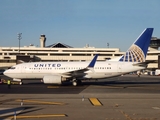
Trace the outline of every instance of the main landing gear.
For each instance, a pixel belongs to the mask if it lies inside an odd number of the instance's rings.
[[[82,84],[81,80],[76,80],[76,79],[72,81],[72,85],[75,86],[77,86]]]
[[[22,85],[23,84],[22,80],[20,83],[19,81],[19,85]]]

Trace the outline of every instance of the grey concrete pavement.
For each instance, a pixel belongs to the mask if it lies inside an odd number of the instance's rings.
[[[151,76],[142,76],[139,78],[136,76],[127,75],[122,77],[109,79],[110,81],[95,82],[93,81],[84,83],[83,86],[74,87],[69,85],[63,86],[55,86],[52,88],[48,88],[48,85],[38,84],[27,84],[23,86],[13,85],[10,91],[4,85],[0,85],[0,108],[6,108],[10,109],[21,108],[25,108],[17,115],[18,119],[34,120],[37,118],[39,119],[50,120],[54,119],[59,120],[72,120],[74,119],[79,120],[83,119],[84,120],[92,119],[93,120],[159,120],[160,118],[160,81],[159,77]],[[96,98],[103,104],[100,106],[95,106],[90,102],[89,98]],[[1,109],[0,114],[2,115],[5,110]],[[21,99],[23,99],[23,106],[21,106]],[[8,118],[10,116],[7,116],[0,119]],[[55,103],[61,103],[59,104],[53,104]]]

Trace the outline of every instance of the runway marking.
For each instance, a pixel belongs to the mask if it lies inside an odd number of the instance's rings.
[[[65,105],[65,103],[55,102],[48,102],[44,101],[30,100],[23,100],[24,103],[25,102],[29,102],[34,103],[45,104],[58,105]],[[20,99],[19,99],[15,101],[22,102],[22,100]]]
[[[47,88],[59,88],[59,86],[47,86]]]
[[[127,114],[123,111],[119,111],[126,117],[127,120],[132,120],[132,118]]]
[[[159,110],[160,108],[158,107],[153,107],[151,108]]]
[[[102,103],[96,98],[89,98],[89,101],[93,104],[91,105],[98,106],[102,106]]]
[[[48,114],[46,115],[32,115],[28,116],[30,115],[26,116],[16,116],[17,119],[32,118],[41,118],[54,117],[66,117],[68,115],[64,114]],[[10,119],[14,119],[14,116],[9,116],[11,117],[7,117]]]

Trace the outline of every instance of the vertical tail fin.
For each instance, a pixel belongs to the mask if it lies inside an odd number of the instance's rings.
[[[126,62],[145,62],[145,60],[148,49],[152,35],[153,31],[153,28],[149,28],[145,29],[142,33],[137,39],[126,52],[119,60],[119,61]]]

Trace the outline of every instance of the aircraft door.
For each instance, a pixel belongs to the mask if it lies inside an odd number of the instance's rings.
[[[118,64],[117,67],[117,71],[118,73],[122,73],[123,72],[122,68],[123,64]]]
[[[22,66],[18,69],[21,69],[21,73],[26,73],[25,68],[25,66],[24,65],[20,65]]]
[[[30,69],[30,66],[28,66],[22,65],[21,68],[20,68],[22,73],[32,73],[32,69]]]
[[[20,76],[21,74],[22,78],[26,78],[26,74],[24,73],[26,73],[25,68],[25,66],[21,64],[21,66],[19,66],[19,71],[21,71]]]

